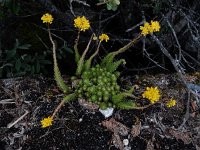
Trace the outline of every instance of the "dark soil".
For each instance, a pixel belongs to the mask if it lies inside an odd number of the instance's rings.
[[[117,145],[125,139],[129,139],[129,144],[124,146],[124,150],[154,150],[152,149],[161,150],[198,150],[200,146],[200,115],[198,105],[194,108],[195,96],[191,97],[189,113],[189,117],[180,129],[180,126],[183,122],[186,110],[186,103],[185,101],[187,97],[186,90],[180,85],[176,79],[176,75],[159,75],[155,76],[147,76],[139,78],[133,77],[120,80],[122,85],[137,85],[138,87],[135,92],[138,97],[147,85],[151,85],[158,86],[161,90],[163,96],[161,102],[143,110],[115,110],[112,116],[106,119],[98,110],[89,110],[80,105],[77,101],[65,104],[56,116],[52,126],[45,128],[41,128],[40,120],[51,115],[59,103],[62,99],[63,95],[56,86],[54,81],[51,79],[39,76],[40,77],[31,77],[0,80],[0,150],[14,150],[12,149],[33,150],[69,150],[113,150],[118,149]],[[135,135],[129,134],[124,136],[120,135],[120,140],[113,142],[113,132],[101,124],[105,120],[109,121],[113,117],[117,122],[121,123],[129,129],[134,129],[135,125],[140,121],[141,127],[136,131],[140,134]],[[168,97],[172,97],[177,100],[177,106],[170,108],[166,108],[163,104]],[[188,82],[197,83],[199,79],[195,73],[194,75],[188,75]],[[9,125],[27,112],[29,113],[22,118],[22,119],[9,128]],[[143,102],[137,102],[143,105]]]

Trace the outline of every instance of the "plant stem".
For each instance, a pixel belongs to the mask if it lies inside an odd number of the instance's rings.
[[[58,111],[59,111],[64,104],[65,102],[63,99],[59,104],[54,111],[52,117],[51,115],[52,119],[53,119]]]
[[[77,38],[76,38],[74,47],[75,53],[75,60],[77,64],[78,64],[78,63],[80,59],[80,55],[78,49],[78,43],[80,36],[80,30],[78,30]]]
[[[54,65],[57,65],[56,52],[56,47],[55,43],[52,38],[50,30],[50,27],[48,25],[48,30],[49,38],[53,46],[53,57]]]
[[[134,107],[133,109],[142,110],[147,108],[155,104],[154,102],[153,104],[149,104],[145,106],[138,107]]]
[[[93,58],[98,54],[101,43],[102,42],[99,42],[97,48],[95,52],[89,59],[91,62]]]
[[[56,81],[57,84],[61,90],[65,93],[69,91],[69,89],[65,83],[62,77],[61,76],[60,69],[59,71],[56,55],[56,45],[52,38],[50,30],[50,29],[49,25],[48,28],[49,38],[53,46],[53,56],[54,70],[54,77]]]
[[[133,107],[133,109],[142,110],[147,108],[155,104],[156,103],[153,103],[149,104],[145,106],[137,107]],[[140,98],[134,95],[129,93],[125,93],[126,96],[136,99],[140,99]]]
[[[85,66],[86,68],[85,69],[87,70],[91,67],[92,59],[98,54],[101,43],[102,42],[99,42],[96,50],[94,54],[91,56],[90,57],[86,62]]]
[[[85,50],[84,51],[79,61],[78,62],[76,75],[80,75],[83,68],[84,60],[87,52],[88,52],[90,44],[91,44],[92,39],[94,35],[95,34],[92,34],[90,39]]]
[[[76,94],[75,93],[71,93],[73,94],[70,94],[64,97],[63,99],[56,108],[53,113],[51,117],[52,117],[52,120],[54,118],[56,114],[61,108],[65,103],[66,102],[68,102],[75,99],[76,98]]]
[[[142,36],[141,34],[138,34],[136,38],[135,38],[130,42],[123,47],[118,50],[114,52],[111,52],[115,55],[117,55],[124,52],[135,44]]]

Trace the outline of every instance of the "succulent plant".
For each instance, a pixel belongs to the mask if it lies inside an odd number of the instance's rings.
[[[78,33],[78,37],[75,43],[74,50],[75,48],[75,62],[77,63],[76,76],[72,77],[72,82],[77,79],[78,83],[71,89],[64,81],[59,70],[56,57],[56,49],[55,44],[51,36],[50,29],[49,30],[49,37],[51,42],[53,46],[53,51],[54,73],[56,82],[58,86],[62,91],[68,95],[63,98],[64,101],[74,100],[78,98],[83,98],[87,101],[98,104],[101,109],[105,109],[109,107],[116,107],[122,109],[135,109],[135,104],[134,100],[129,100],[125,99],[134,91],[132,89],[128,91],[122,90],[118,84],[118,79],[120,75],[120,72],[116,71],[121,64],[125,64],[125,59],[115,60],[115,56],[125,51],[133,45],[137,40],[137,38],[118,50],[110,53],[105,56],[100,63],[95,66],[93,66],[92,62],[94,57],[98,54],[101,42],[105,40],[106,41],[110,38],[105,34],[109,38],[100,40],[96,50],[93,55],[90,56],[89,59],[86,59],[86,55],[88,51],[94,35],[93,33],[87,46],[81,56],[79,53],[78,46],[78,42],[80,31]],[[140,36],[137,37],[140,38]]]
[[[77,93],[78,97],[82,98],[83,97],[87,99],[90,102],[94,103],[99,104],[99,105],[101,109],[105,109],[108,107],[115,107],[115,106],[112,101],[112,96],[113,96],[120,93],[120,87],[117,82],[117,79],[119,75],[120,74],[116,72],[112,73],[106,70],[106,68],[103,68],[98,65],[96,65],[96,66],[89,69],[88,71],[84,71],[81,76],[81,79],[77,85],[75,89],[75,93]]]

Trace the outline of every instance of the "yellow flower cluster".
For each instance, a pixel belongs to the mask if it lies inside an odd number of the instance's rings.
[[[99,36],[100,42],[101,42],[105,40],[107,42],[109,40],[109,36],[106,34],[102,34]]]
[[[84,31],[89,29],[90,27],[89,19],[88,21],[85,16],[80,17],[79,15],[75,20],[74,18],[74,26],[80,30],[80,31]]]
[[[172,107],[176,105],[176,100],[172,99],[169,100],[171,101],[168,101],[166,105],[168,108]]]
[[[45,118],[42,120],[41,121],[42,128],[45,128],[52,125],[53,120],[52,117],[48,117],[46,118]]]
[[[141,34],[145,36],[154,32],[156,32],[160,31],[160,25],[158,21],[151,21],[151,23],[146,22],[145,21],[144,26],[140,26]]]
[[[159,100],[161,95],[160,96],[160,92],[157,87],[147,87],[143,94],[142,95],[143,98],[147,98],[152,104],[158,101]]]
[[[51,14],[48,13],[44,14],[41,18],[41,20],[44,22],[42,23],[47,23],[51,24],[53,22],[53,18]]]

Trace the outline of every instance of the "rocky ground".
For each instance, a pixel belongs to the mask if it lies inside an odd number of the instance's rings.
[[[63,150],[113,150],[117,149],[124,150],[161,150],[200,150],[200,98],[188,92],[180,83],[176,74],[170,75],[159,74],[155,76],[145,76],[139,77],[135,76],[131,76],[121,79],[120,83],[123,87],[128,86],[135,86],[135,96],[140,97],[146,86],[157,86],[162,92],[162,98],[160,102],[148,108],[140,110],[115,110],[111,117],[106,118],[97,110],[88,109],[83,106],[77,101],[66,104],[56,116],[53,125],[47,128],[41,128],[40,120],[51,115],[54,110],[62,99],[63,95],[58,89],[52,79],[39,76],[19,78],[0,80],[0,149],[11,150],[54,150],[58,149]],[[186,76],[189,88],[195,92],[199,92],[200,77],[200,73],[195,73]],[[177,100],[177,105],[171,108],[167,108],[164,104],[169,98],[173,98]],[[147,101],[139,99],[138,102],[142,106],[149,103]]]

